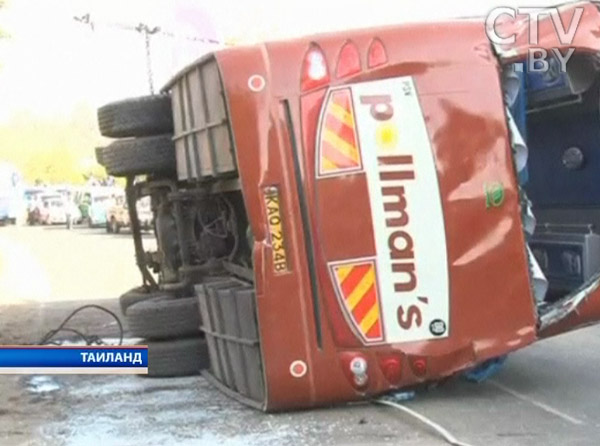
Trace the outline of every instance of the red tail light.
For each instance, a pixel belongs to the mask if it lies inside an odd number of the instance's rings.
[[[402,376],[402,363],[400,357],[394,356],[387,356],[389,357],[380,358],[380,366],[382,370],[384,375],[389,382],[394,385],[400,383]]]
[[[368,55],[368,67],[373,68],[386,64],[388,60],[386,51],[384,46],[381,40],[376,37],[372,42],[369,48]]]
[[[356,46],[351,42],[347,42],[342,48],[339,55],[337,68],[336,73],[336,78],[341,78],[360,72],[361,69],[360,56],[359,52]]]
[[[326,59],[321,49],[316,44],[312,44],[306,54],[303,63],[301,77],[301,90],[306,91],[320,87],[329,83],[330,78]]]
[[[427,373],[427,359],[423,357],[411,357],[409,363],[413,372],[415,376],[420,378],[424,377]]]

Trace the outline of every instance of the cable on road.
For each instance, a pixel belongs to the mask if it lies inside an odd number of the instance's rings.
[[[427,417],[402,404],[396,403],[385,398],[381,398],[374,401],[377,404],[389,406],[402,411],[422,422],[435,431],[449,444],[453,446],[471,446],[470,444],[462,442],[457,439],[447,430]]]
[[[82,311],[89,309],[95,309],[109,314],[118,324],[120,335],[118,345],[122,345],[124,336],[124,331],[122,323],[119,318],[115,313],[108,309],[99,305],[95,305],[86,305],[79,308],[70,313],[60,325],[55,329],[50,331],[44,335],[37,345],[43,345],[56,344],[56,341],[52,341],[58,333],[65,332],[69,332],[75,334],[86,342],[86,345],[103,345],[104,343],[100,337],[95,335],[86,335],[75,329],[66,326],[69,321],[76,315]]]

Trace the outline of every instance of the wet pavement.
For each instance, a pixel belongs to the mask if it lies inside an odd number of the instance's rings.
[[[434,446],[445,444],[430,428],[396,409],[367,404],[288,414],[266,415],[243,406],[221,394],[200,377],[176,379],[151,379],[133,376],[0,376],[0,446],[27,445],[212,445],[383,445]],[[498,446],[529,445],[597,445],[600,437],[600,401],[597,390],[600,386],[600,328],[596,327],[538,344],[511,356],[501,373],[491,381],[479,386],[456,380],[418,396],[406,405],[431,418],[468,444]],[[139,280],[135,268],[130,268],[132,246],[127,236],[115,237],[86,229],[58,235],[62,241],[48,240],[50,246],[68,246],[59,256],[42,253],[48,247],[41,245],[54,231],[41,228],[10,229],[10,234],[0,229],[0,256],[4,262],[0,269],[0,283],[8,284],[5,246],[22,253],[22,262],[11,262],[11,271],[23,274],[33,260],[48,279],[48,288],[31,285],[33,290],[48,290],[47,296],[26,294],[21,298],[11,297],[10,306],[0,304],[0,343],[32,342],[43,333],[56,326],[70,311],[83,303],[76,299],[83,285],[93,290],[87,294],[112,309],[117,309],[116,289],[131,287]],[[104,316],[89,314],[74,322],[91,333],[113,338],[117,333],[115,324]],[[80,264],[77,274],[88,282],[57,283],[54,275]],[[105,268],[106,255],[88,256],[84,262],[72,259],[84,249],[99,253],[106,245],[114,264]],[[52,302],[57,292],[65,292],[69,298],[66,302]],[[119,271],[116,284],[107,279]]]

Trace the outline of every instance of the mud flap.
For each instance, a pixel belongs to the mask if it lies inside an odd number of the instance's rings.
[[[565,298],[540,310],[539,327],[539,337],[546,338],[562,334],[582,328],[600,323],[600,274],[589,281],[581,288]]]

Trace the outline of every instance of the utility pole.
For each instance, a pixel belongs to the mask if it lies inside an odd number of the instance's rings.
[[[157,34],[160,30],[159,26],[152,27],[144,23],[140,23],[135,27],[113,24],[108,25],[122,30],[131,31],[135,31],[143,35],[145,47],[145,54],[147,75],[149,90],[152,95],[155,93],[152,65],[151,44],[150,40],[151,36]],[[95,23],[92,19],[90,14],[88,13],[81,16],[77,16],[73,17],[74,20],[84,25],[89,26],[92,31],[95,31]]]
[[[141,23],[134,29],[138,32],[142,33],[144,37],[146,56],[147,75],[148,79],[150,94],[154,95],[154,85],[152,65],[151,51],[150,44],[150,37],[160,31],[160,28],[156,26],[151,28],[147,24]]]

